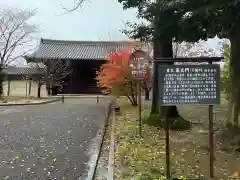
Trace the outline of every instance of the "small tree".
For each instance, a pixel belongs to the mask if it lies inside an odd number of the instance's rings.
[[[37,93],[37,97],[40,98],[41,96],[41,87],[45,84],[50,86],[50,89],[52,89],[52,87],[58,87],[59,90],[63,90],[64,89],[65,81],[66,77],[72,72],[72,68],[70,64],[67,64],[60,60],[48,60],[45,65],[42,63],[34,63],[33,66],[38,69],[37,77],[35,74],[32,78],[32,80],[37,83],[38,88]]]
[[[136,94],[136,82],[133,77],[132,74],[130,66],[130,54],[129,52],[119,51],[121,52],[112,53],[108,55],[108,59],[107,63],[103,64],[100,69],[100,72],[97,72],[97,75],[96,80],[98,81],[98,85],[100,88],[109,89],[111,93],[112,94],[116,96],[126,96],[134,107],[135,106],[137,105]]]
[[[150,92],[152,89],[152,71],[151,73],[152,69],[149,67],[147,67],[146,70],[147,75],[147,79],[141,81],[141,87],[144,91],[145,95],[145,100],[150,100]]]
[[[30,65],[34,68],[36,68],[36,72],[34,74],[30,74],[32,75],[28,78],[30,79],[36,83],[37,85],[37,97],[40,98],[41,96],[41,89],[42,85],[46,84],[47,78],[46,70],[45,66],[41,63],[35,63]]]
[[[28,23],[31,18],[36,15],[36,11],[16,9],[14,8],[2,8],[4,9],[0,9],[0,96],[4,95],[3,94],[3,87],[4,75],[2,71],[5,66],[16,61],[22,56],[29,52],[32,46],[33,36],[37,31],[37,26],[32,24]],[[23,50],[26,49],[28,50]]]
[[[72,73],[72,68],[71,64],[66,62],[67,61],[55,60],[50,61],[50,59],[47,63],[47,80],[50,86],[50,90],[53,87],[59,87],[57,88],[61,91],[64,91],[64,86],[66,85],[66,81],[65,80],[68,76],[68,75]]]

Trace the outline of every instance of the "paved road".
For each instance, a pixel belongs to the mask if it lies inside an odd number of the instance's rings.
[[[99,142],[99,133],[104,124],[104,117],[107,111],[107,102],[98,104],[90,101],[79,103],[79,100],[69,100],[62,104],[60,103],[37,106],[5,107],[0,107],[0,179],[23,180],[40,180],[65,179],[69,180],[86,179],[88,175],[88,167],[95,156],[94,152]]]

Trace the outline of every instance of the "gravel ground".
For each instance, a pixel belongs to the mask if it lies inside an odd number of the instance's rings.
[[[91,165],[91,157],[96,155],[91,150],[100,144],[99,137],[100,133],[105,122],[104,120],[108,108],[108,102],[105,101],[98,104],[88,101],[80,100],[66,100],[64,104],[61,103],[49,104],[38,106],[0,107],[0,179],[23,180],[37,180],[68,179],[66,180],[86,179],[88,175],[88,170]]]

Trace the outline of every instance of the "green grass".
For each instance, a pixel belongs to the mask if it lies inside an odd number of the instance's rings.
[[[165,144],[164,131],[162,128],[163,125],[160,117],[156,116],[149,117],[149,104],[146,103],[143,111],[143,136],[139,137],[139,131],[137,114],[137,108],[132,107],[124,100],[120,100],[121,108],[121,114],[117,117],[116,126],[116,157],[115,161],[116,171],[116,180],[135,180],[148,179],[159,180],[164,179],[165,171]],[[182,124],[184,125],[176,125],[178,128],[182,126],[185,128],[187,124],[191,124],[191,128],[187,128],[187,130],[177,130],[175,129],[170,132],[171,166],[172,175],[181,179],[196,179],[207,179],[209,172],[208,164],[209,160],[208,153],[208,106],[186,106],[184,105],[179,108],[180,113],[183,118],[176,122],[184,123]],[[238,171],[240,166],[239,154],[226,152],[221,149],[224,147],[231,147],[229,140],[225,143],[219,135],[222,131],[216,132],[215,155],[216,159],[215,164],[215,173],[216,179],[230,180],[235,178],[231,176]],[[219,105],[214,108],[215,114],[214,128],[225,129],[227,111],[226,101],[222,100],[223,104]],[[238,177],[234,179],[240,179]]]

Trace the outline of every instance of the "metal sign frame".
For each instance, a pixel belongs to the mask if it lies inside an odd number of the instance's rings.
[[[210,66],[212,65],[212,62],[220,62],[225,57],[195,57],[193,58],[157,58],[153,61],[158,65],[161,65],[172,64],[175,62],[198,62],[196,63],[203,62],[207,62],[209,67]],[[214,139],[213,120],[213,105],[211,104],[209,104],[208,112],[209,120],[209,127],[208,125],[209,133],[209,175],[210,179],[213,179],[214,177]],[[165,122],[165,142],[166,146],[165,150],[166,154],[166,166],[165,168],[166,172],[167,180],[171,180],[170,160],[170,145],[169,128],[170,128],[168,116],[166,115],[164,120]]]

